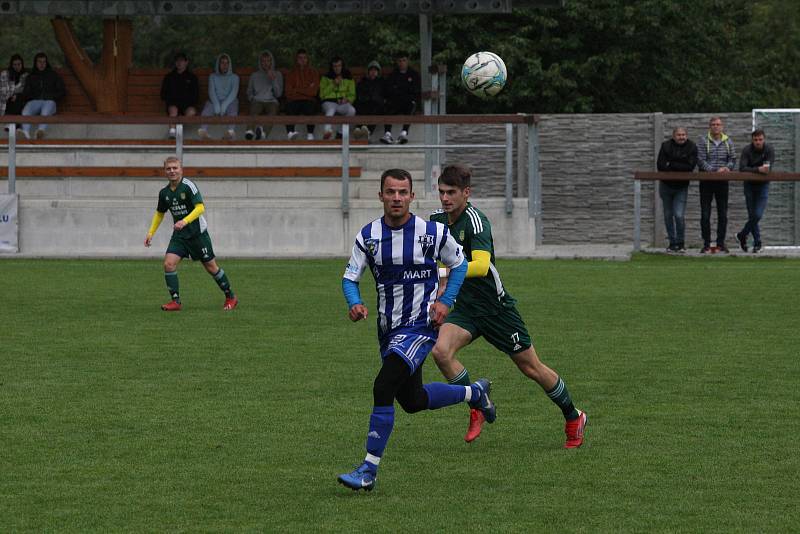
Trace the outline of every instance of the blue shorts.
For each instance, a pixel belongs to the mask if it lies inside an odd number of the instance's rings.
[[[390,353],[394,353],[400,356],[407,364],[410,368],[410,374],[413,374],[423,363],[435,344],[437,338],[408,332],[410,333],[398,333],[389,335],[381,342],[380,351],[382,359],[387,357]]]

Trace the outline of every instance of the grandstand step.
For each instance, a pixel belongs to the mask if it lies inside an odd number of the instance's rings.
[[[274,177],[342,177],[342,167],[192,167],[186,166],[183,175],[201,178]],[[128,178],[139,177],[150,177],[164,179],[164,171],[162,167],[119,167],[97,166],[42,166],[38,167],[16,167],[16,177],[98,177],[109,178],[124,177]],[[349,167],[349,177],[357,177],[361,175],[361,167]],[[8,168],[3,166],[0,170],[0,177],[8,177]]]

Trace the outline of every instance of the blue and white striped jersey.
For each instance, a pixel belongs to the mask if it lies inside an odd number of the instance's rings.
[[[429,320],[429,308],[435,302],[439,283],[437,260],[451,268],[458,267],[464,261],[462,249],[443,224],[422,219],[412,214],[408,222],[397,229],[386,225],[382,217],[366,225],[358,234],[344,274],[345,279],[358,282],[368,267],[376,281],[379,339],[399,329],[420,333],[430,331]]]

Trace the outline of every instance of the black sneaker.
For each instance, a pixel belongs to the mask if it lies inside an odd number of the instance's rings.
[[[723,244],[719,244],[717,248],[717,252],[720,253],[728,254],[730,252],[728,248]]]
[[[248,140],[253,140],[254,138],[254,134],[253,130],[249,130],[249,128],[245,133],[245,139]]]
[[[749,251],[748,250],[747,244],[747,240],[746,236],[741,233],[736,233],[735,236],[739,244],[741,249],[745,252]]]
[[[685,253],[686,251],[686,249],[684,243],[678,243],[676,246],[676,252],[681,253]]]
[[[255,140],[261,140],[263,137],[265,140],[264,132],[263,128],[260,126],[258,126],[255,131]]]
[[[711,252],[711,250],[709,246],[707,244],[700,249],[700,253],[702,254],[706,254]]]
[[[755,253],[759,253],[762,248],[761,244],[754,244],[753,248],[752,249],[752,253],[757,254]]]

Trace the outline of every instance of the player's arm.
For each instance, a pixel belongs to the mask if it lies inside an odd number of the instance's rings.
[[[176,222],[174,226],[175,230],[179,230],[185,227],[185,226],[198,219],[205,211],[204,205],[202,202],[195,205],[194,209],[182,219]]]
[[[362,319],[366,319],[368,314],[368,310],[364,304],[359,289],[359,281],[366,267],[367,262],[364,244],[360,233],[356,239],[351,256],[346,267],[342,282],[342,290],[348,305],[348,314],[351,321],[355,322]]]
[[[150,227],[147,233],[144,245],[148,248],[151,244],[152,236],[154,235],[164,218],[165,212],[160,212],[157,209],[152,218]]]

